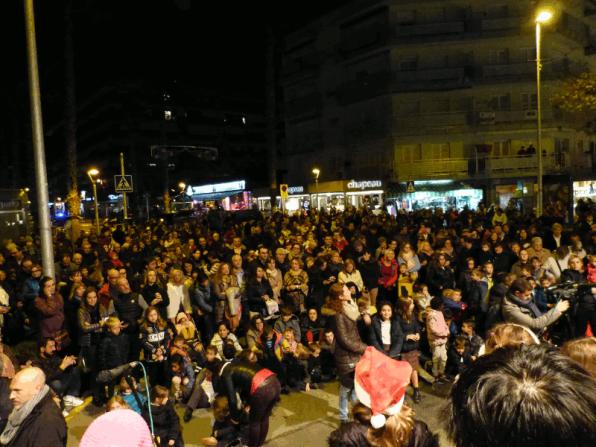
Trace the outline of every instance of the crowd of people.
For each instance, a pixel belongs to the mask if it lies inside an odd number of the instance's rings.
[[[503,395],[503,403],[488,401],[497,386],[517,387],[526,368],[555,368],[557,362],[584,362],[573,370],[586,384],[584,390],[594,390],[595,343],[587,343],[574,360],[556,351],[556,345],[586,336],[596,325],[596,223],[589,212],[567,227],[554,219],[509,214],[497,208],[479,211],[425,210],[394,216],[351,207],[343,212],[307,212],[289,216],[278,212],[246,221],[208,217],[168,224],[161,220],[139,225],[104,225],[99,235],[83,233],[76,241],[60,230],[54,236],[55,276],[44,276],[38,241],[30,237],[4,243],[0,259],[0,319],[3,341],[0,393],[0,445],[27,445],[38,423],[50,445],[64,445],[66,438],[64,416],[90,396],[94,406],[125,412],[139,437],[162,446],[183,446],[185,425],[199,408],[212,408],[215,420],[212,436],[201,440],[206,445],[264,445],[271,413],[281,394],[310,391],[338,379],[340,428],[331,435],[328,444],[388,446],[437,445],[437,439],[422,422],[415,421],[412,406],[424,398],[421,379],[436,384],[453,383],[450,431],[458,446],[519,444],[497,443],[487,427],[485,442],[469,439],[469,424],[489,424],[480,407],[458,404],[458,399],[491,407],[498,430],[513,430],[514,421],[503,421],[496,416],[531,391]],[[114,433],[100,428],[113,419],[107,414],[98,419],[81,445],[103,445],[94,440]],[[395,380],[380,380],[376,372],[385,361]],[[486,384],[488,372],[502,372],[500,384]],[[536,396],[552,391],[536,377]],[[594,405],[594,395],[576,404]],[[593,434],[571,439],[595,441]],[[184,407],[182,423],[175,406]],[[587,416],[576,423],[595,423]],[[375,402],[389,396],[393,398],[381,405]],[[45,415],[37,422],[30,420],[37,414]],[[479,396],[479,380],[486,389]]]

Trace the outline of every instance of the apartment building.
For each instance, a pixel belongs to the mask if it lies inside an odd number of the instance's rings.
[[[388,186],[387,196],[400,198],[398,206],[433,205],[433,196],[444,196],[449,189],[482,190],[485,199],[505,204],[513,198],[533,207],[537,168],[537,120],[535,15],[538,9],[547,5],[554,13],[553,22],[543,25],[542,48],[542,141],[546,192],[551,191],[555,200],[571,193],[573,180],[588,180],[596,177],[596,117],[568,115],[550,103],[561,82],[586,71],[596,72],[595,31],[596,1],[572,0],[553,2],[494,0],[371,0],[355,1],[311,23],[286,37],[282,73],[286,130],[286,159],[289,184],[310,183],[312,166],[320,168],[320,181],[381,179]],[[426,194],[424,200],[413,200],[412,191],[420,192],[418,187],[441,194]],[[405,189],[406,182],[414,182],[409,193]],[[476,203],[457,199],[457,205]]]

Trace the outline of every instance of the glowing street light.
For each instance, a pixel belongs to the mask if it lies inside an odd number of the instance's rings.
[[[95,205],[95,216],[96,232],[99,237],[100,232],[99,219],[98,202],[97,189],[97,182],[100,179],[96,179],[92,178],[99,175],[99,169],[93,168],[89,170],[88,169],[87,173],[93,188],[94,201]]]
[[[542,68],[541,53],[541,25],[547,23],[554,17],[552,11],[548,10],[539,10],[536,16],[536,79],[537,103],[537,145],[538,179],[538,193],[536,206],[537,216],[540,217],[543,211],[543,165],[542,142],[542,121],[541,98],[541,72]]]
[[[320,169],[316,167],[312,169],[312,173],[315,177],[315,181],[316,199],[316,209],[319,210],[320,205],[319,200],[318,181],[320,173]]]

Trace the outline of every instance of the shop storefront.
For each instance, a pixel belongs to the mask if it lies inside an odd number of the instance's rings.
[[[284,204],[284,209],[291,214],[301,210],[307,210],[311,207],[310,194],[307,193],[304,186],[300,185],[291,186],[288,187],[288,197]],[[263,189],[261,190],[255,191],[257,205],[259,210],[267,212],[271,212],[271,198],[267,194],[267,189]],[[281,200],[281,196],[276,196],[276,208],[281,209],[282,205]]]
[[[343,211],[346,207],[351,206],[358,208],[365,207],[374,210],[378,210],[382,208],[384,195],[383,182],[380,180],[351,180],[324,182],[309,185],[309,190],[311,193],[311,200],[314,207],[318,207],[322,209]]]
[[[580,181],[573,181],[573,204],[575,209],[580,201],[589,201],[596,202],[596,180],[584,180]]]
[[[218,204],[224,209],[228,211],[246,210],[251,208],[252,200],[252,194],[246,190],[246,182],[243,180],[197,186],[187,186],[186,194],[191,197],[196,207],[201,208],[211,208]]]
[[[389,207],[411,211],[427,208],[441,208],[445,210],[451,208],[462,209],[465,207],[475,210],[478,206],[479,202],[483,200],[483,190],[463,183],[450,180],[429,180],[404,183],[398,185],[398,191],[394,192],[389,200]]]

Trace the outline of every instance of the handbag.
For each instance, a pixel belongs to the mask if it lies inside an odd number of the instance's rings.
[[[232,286],[227,288],[225,292],[227,301],[228,310],[230,315],[233,316],[237,315],[240,309],[240,298],[239,300],[240,292],[240,287]]]
[[[272,299],[270,299],[266,301],[267,313],[269,315],[273,315],[279,312],[279,306],[278,302]]]

